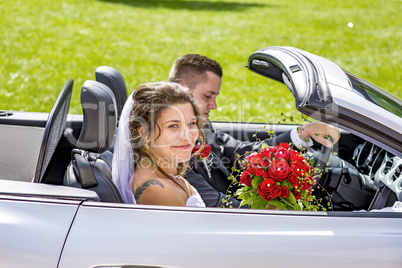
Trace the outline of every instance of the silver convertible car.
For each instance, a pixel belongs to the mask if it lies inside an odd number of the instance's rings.
[[[249,70],[282,83],[294,95],[296,108],[311,118],[335,125],[341,129],[341,138],[335,149],[337,155],[317,146],[310,151],[316,159],[329,164],[319,181],[330,195],[324,195],[333,205],[326,211],[296,211],[223,208],[199,208],[135,205],[124,204],[111,179],[111,161],[113,153],[113,139],[120,111],[127,95],[123,78],[117,70],[104,66],[98,67],[95,81],[86,81],[81,88],[82,115],[68,114],[73,83],[72,79],[66,83],[49,114],[7,111],[0,111],[0,267],[119,268],[138,268],[229,267],[233,268],[254,267],[366,267],[402,267],[402,114],[401,101],[378,88],[345,71],[329,60],[292,47],[266,47],[251,54],[246,65]],[[214,127],[243,140],[255,140],[254,133],[262,140],[268,135],[264,128],[280,133],[295,126],[255,123],[213,122]]]

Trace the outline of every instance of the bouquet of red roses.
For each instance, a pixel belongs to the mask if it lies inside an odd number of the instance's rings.
[[[289,144],[281,143],[279,146],[269,147],[263,144],[263,148],[258,152],[254,152],[248,155],[241,164],[243,168],[240,179],[240,187],[237,191],[238,198],[242,200],[242,205],[249,204],[251,208],[264,209],[274,205],[277,209],[294,210],[318,210],[320,207],[312,193],[312,188],[316,181],[314,177],[314,169],[301,153],[290,148]]]

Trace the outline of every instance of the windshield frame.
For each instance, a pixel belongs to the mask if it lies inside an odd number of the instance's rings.
[[[402,117],[402,101],[388,93],[376,86],[348,72],[344,71],[348,77],[351,83],[352,90],[367,100],[380,107],[394,114],[399,117]]]

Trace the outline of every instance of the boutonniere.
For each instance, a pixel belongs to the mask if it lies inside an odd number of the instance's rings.
[[[205,143],[202,149],[201,148],[202,145],[195,145],[192,151],[192,152],[197,154],[198,159],[202,159],[207,158],[210,154],[210,152],[212,148],[210,144]]]
[[[192,151],[193,153],[197,155],[197,158],[201,160],[203,163],[206,170],[208,174],[209,178],[211,178],[211,174],[210,167],[212,163],[212,156],[211,152],[212,146],[209,144],[205,143],[203,147],[201,146],[203,145],[195,145]]]

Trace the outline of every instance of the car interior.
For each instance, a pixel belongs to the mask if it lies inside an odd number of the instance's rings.
[[[24,191],[16,191],[16,186],[4,180],[0,181],[0,193],[18,195],[53,196],[76,199],[123,203],[119,193],[111,180],[111,168],[113,153],[113,140],[120,113],[127,97],[127,91],[123,77],[116,69],[104,65],[96,69],[96,81],[88,80],[82,85],[81,96],[82,116],[71,117],[68,112],[73,86],[72,78],[65,84],[46,121],[36,169],[32,183],[23,187]],[[335,146],[329,157],[330,161],[318,182],[326,190],[314,193],[328,203],[328,210],[345,211],[378,209],[390,206],[397,200],[402,200],[401,185],[392,188],[383,180],[396,179],[400,177],[402,166],[400,159],[375,145],[357,136],[341,130],[341,139]],[[240,140],[249,141],[262,140],[269,137],[272,130],[277,134],[290,130],[295,125],[254,123],[212,122],[215,128],[231,135]],[[27,123],[17,117],[10,116],[10,121],[3,120],[1,124],[22,125]],[[310,153],[317,158],[323,155],[321,146],[315,145]]]

